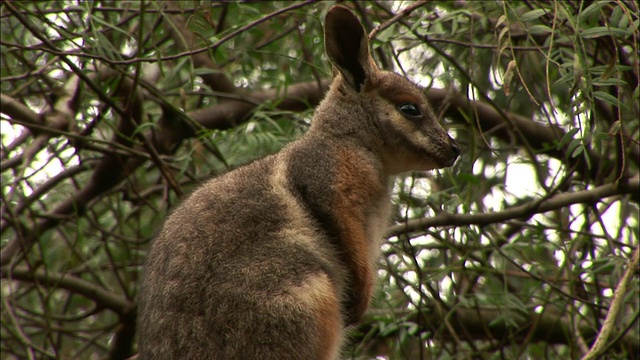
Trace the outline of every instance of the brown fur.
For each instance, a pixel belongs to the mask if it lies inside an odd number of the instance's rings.
[[[358,323],[369,306],[375,274],[375,263],[389,214],[391,176],[403,171],[432,169],[452,165],[459,153],[458,147],[438,123],[420,89],[402,76],[377,69],[370,55],[365,32],[356,17],[343,6],[334,6],[326,16],[325,44],[328,56],[338,72],[329,91],[317,110],[308,133],[279,152],[207,182],[180,205],[168,219],[149,251],[139,300],[139,319],[138,323],[140,359],[337,359],[344,340],[345,327]]]
[[[342,332],[343,326],[342,315],[340,311],[340,300],[327,275],[320,277],[316,277],[314,282],[310,282],[308,290],[311,302],[309,308],[312,309],[316,317],[315,321],[318,326],[317,331],[317,343],[318,359],[325,359],[329,360],[334,359],[338,356],[342,339]]]
[[[336,169],[335,198],[332,203],[340,233],[338,238],[342,240],[340,247],[346,254],[348,261],[348,266],[353,274],[351,286],[354,294],[353,308],[349,309],[351,321],[355,322],[359,321],[369,305],[373,283],[374,270],[371,259],[378,256],[371,256],[370,252],[377,252],[378,248],[376,239],[370,239],[363,224],[367,224],[368,216],[368,210],[376,207],[376,203],[370,203],[371,200],[385,196],[387,189],[386,179],[380,179],[376,170],[366,164],[358,155],[351,152],[347,149],[338,148],[335,154],[336,160]],[[352,183],[355,178],[362,179],[356,184]],[[386,219],[375,219],[381,221],[386,221]]]

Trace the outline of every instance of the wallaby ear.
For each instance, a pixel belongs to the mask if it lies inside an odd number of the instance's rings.
[[[370,56],[369,49],[368,39],[364,29],[358,18],[346,7],[339,5],[335,5],[328,12],[325,19],[325,48],[328,56],[333,65],[340,71],[349,85],[359,92],[367,79],[370,78],[377,69]]]

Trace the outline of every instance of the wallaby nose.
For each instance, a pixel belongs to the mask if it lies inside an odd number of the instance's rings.
[[[454,155],[454,158],[457,158],[461,153],[460,147],[459,146],[457,142],[450,136],[449,135],[451,149]]]

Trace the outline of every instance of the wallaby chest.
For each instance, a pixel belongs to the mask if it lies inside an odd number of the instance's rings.
[[[294,144],[283,160],[287,162],[287,175],[289,190],[299,202],[303,211],[320,231],[328,249],[335,255],[344,271],[343,288],[343,301],[348,323],[357,321],[365,311],[370,300],[374,280],[375,262],[378,257],[381,239],[389,216],[389,182],[376,159],[364,149],[311,137]]]

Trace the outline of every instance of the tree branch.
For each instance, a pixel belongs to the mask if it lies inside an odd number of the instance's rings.
[[[534,201],[523,205],[515,206],[503,211],[487,213],[473,214],[455,214],[441,213],[433,217],[413,219],[391,227],[387,232],[387,236],[396,236],[430,227],[476,225],[484,225],[501,222],[514,219],[529,218],[535,214],[542,213],[579,203],[594,203],[599,201],[604,198],[616,195],[637,193],[640,183],[640,178],[636,177],[624,183],[602,185],[598,187],[588,190],[579,191],[571,193],[562,193],[543,201]]]
[[[9,116],[9,117],[19,119],[28,124],[34,124],[43,125],[43,117],[39,114],[33,111],[28,107],[15,99],[9,96],[4,94],[0,94],[0,112],[1,112]],[[32,133],[36,133],[36,131],[31,131]]]
[[[108,309],[113,311],[120,315],[125,315],[135,311],[135,304],[127,299],[116,295],[109,291],[97,286],[90,282],[69,274],[64,274],[41,270],[33,270],[23,266],[19,266],[12,268],[1,268],[0,275],[3,279],[21,281],[37,282],[48,287],[64,289],[83,296],[94,301],[98,307]]]
[[[638,272],[638,265],[640,253],[640,246],[637,246],[633,254],[632,258],[629,262],[623,276],[620,280],[612,299],[610,307],[606,317],[598,335],[594,343],[589,351],[581,360],[590,360],[598,358],[603,352],[606,346],[607,341],[614,329],[613,330],[623,300],[626,294],[629,283],[634,274]],[[639,352],[636,348],[635,353]]]

